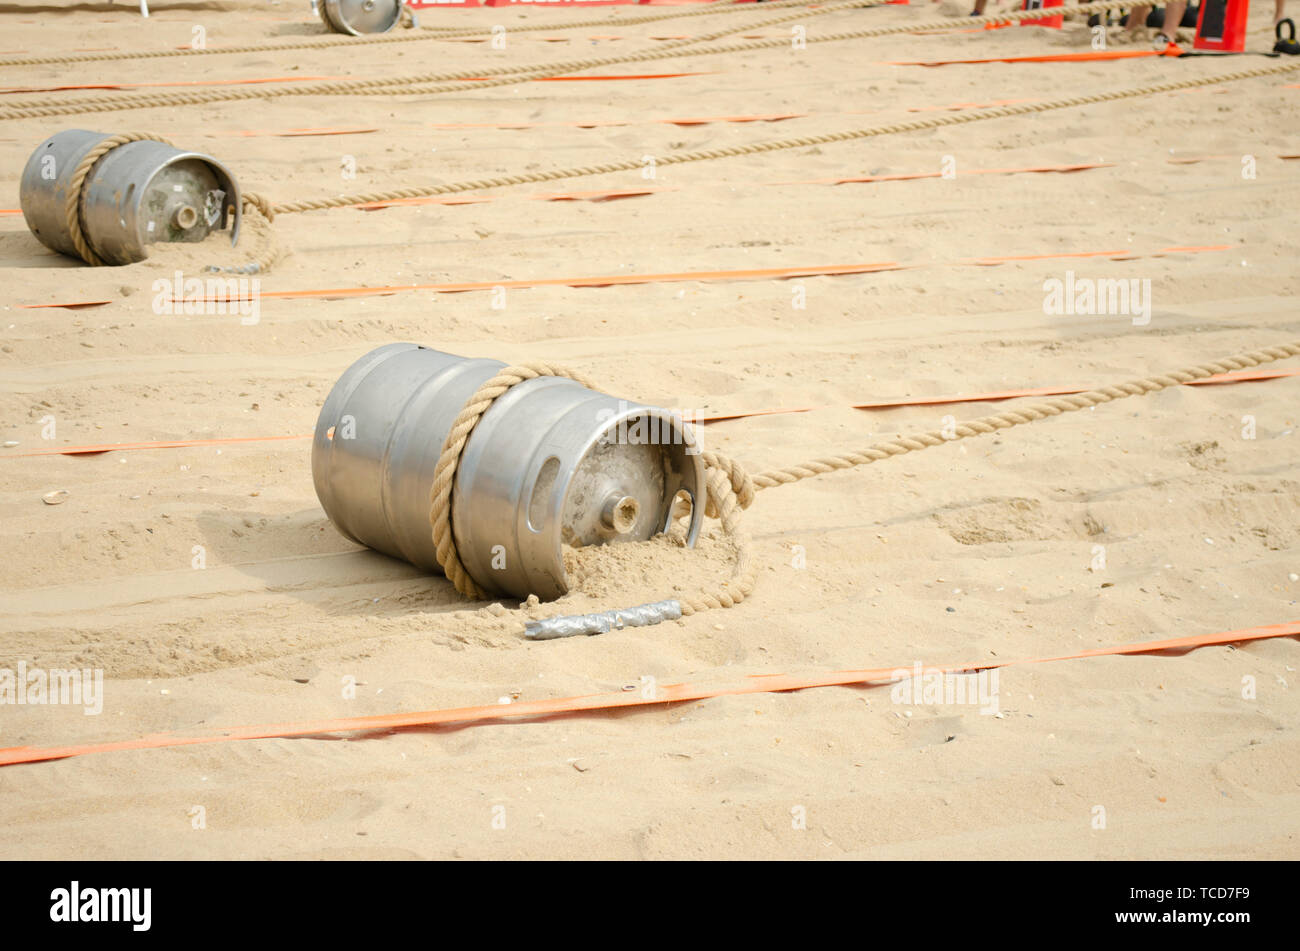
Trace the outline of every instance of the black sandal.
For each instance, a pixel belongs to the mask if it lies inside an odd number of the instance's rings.
[[[1296,24],[1291,18],[1284,18],[1275,25],[1276,42],[1273,48],[1274,52],[1289,55],[1300,55],[1300,44],[1296,39]],[[1283,38],[1283,27],[1284,23],[1289,29],[1289,37]]]

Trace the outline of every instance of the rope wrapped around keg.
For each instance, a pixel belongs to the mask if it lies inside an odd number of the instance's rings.
[[[506,367],[481,385],[469,399],[456,418],[445,440],[436,466],[431,494],[430,519],[438,564],[457,591],[469,599],[484,600],[489,595],[469,574],[460,559],[451,528],[451,496],[458,465],[468,439],[479,420],[495,401],[515,385],[544,376],[568,378],[590,388],[596,388],[581,375],[561,367],[539,362]]]
[[[91,266],[105,266],[106,262],[94,249],[84,231],[83,212],[84,207],[83,194],[92,170],[103,157],[118,147],[138,141],[152,141],[175,147],[168,139],[152,133],[130,132],[110,136],[97,143],[80,160],[69,183],[64,210],[69,236],[79,257]],[[252,257],[245,264],[228,266],[209,266],[210,271],[241,273],[266,273],[288,250],[277,241],[270,226],[275,216],[274,209],[269,199],[257,193],[243,193],[242,198],[243,212],[254,211],[264,219],[265,227],[253,229],[257,232],[257,243]]]
[[[571,370],[545,363],[530,363],[505,367],[478,388],[458,414],[444,442],[435,470],[430,499],[430,519],[438,564],[459,593],[470,599],[483,600],[490,596],[470,575],[459,557],[451,525],[451,499],[457,468],[467,442],[479,420],[495,401],[516,385],[543,376],[568,378],[590,389],[597,389],[596,385],[583,376]],[[755,582],[749,539],[741,524],[740,513],[754,498],[753,483],[740,465],[726,457],[712,453],[702,453],[706,469],[707,502],[706,513],[719,518],[724,532],[731,537],[736,549],[736,559],[730,579],[694,598],[680,601],[680,614],[688,615],[714,607],[730,607],[752,594]],[[670,616],[671,611],[666,608],[661,618]]]
[[[82,218],[83,204],[83,190],[90,172],[99,160],[109,152],[125,144],[140,141],[152,141],[171,146],[171,142],[156,134],[135,132],[113,135],[99,142],[82,157],[69,184],[65,208],[65,216],[70,238],[79,256],[88,264],[95,266],[104,266],[105,262],[90,244],[84,232]]]

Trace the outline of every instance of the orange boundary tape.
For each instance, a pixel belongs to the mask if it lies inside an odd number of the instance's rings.
[[[19,453],[0,453],[0,458],[14,458],[56,455],[94,455],[115,451],[214,446],[231,444],[310,439],[313,433],[291,435],[171,440],[69,447],[38,450]],[[1072,386],[1017,389],[970,394],[930,397],[914,397],[849,405],[849,408],[863,410],[992,401],[1034,396],[1063,395],[1087,391],[1093,387]],[[1300,376],[1300,369],[1274,368],[1219,374],[1184,384],[1190,386],[1234,383]],[[688,423],[705,424],[762,416],[804,413],[833,407],[808,406],[727,413],[704,416],[685,414],[684,419]]]
[[[881,183],[916,180],[942,177],[942,172],[938,171],[826,178],[810,180],[798,180],[762,183],[767,185],[834,184]],[[1025,174],[1032,173],[1068,173],[1094,169],[1115,167],[1115,163],[1082,163],[1045,166],[1006,168],[972,169],[957,172],[958,177],[979,175]]]
[[[285,441],[311,438],[313,434],[285,435],[199,439],[188,439],[112,444],[92,445],[41,450],[12,454],[13,458],[52,455],[95,455],[111,451],[119,451],[176,448],[276,441]]]
[[[311,298],[336,299],[354,297],[383,296],[412,291],[432,291],[436,293],[456,293],[491,290],[498,287],[519,289],[550,286],[593,287],[698,281],[783,280],[800,277],[837,276],[905,270],[925,266],[891,261],[860,264],[646,274],[632,274],[586,277],[504,280],[435,284],[421,284],[260,292],[261,300]],[[954,262],[935,262],[937,266],[957,264],[994,266],[1009,262],[1100,257],[1128,260],[1177,253],[1186,254],[1228,250],[1232,245],[1172,247],[1148,251],[1125,250],[1074,252],[964,259]],[[218,298],[204,298],[219,303]]]
[[[715,686],[685,683],[660,686],[654,699],[622,692],[404,713],[277,723],[212,730],[189,735],[162,732],[124,741],[45,747],[17,747],[0,749],[0,766],[55,760],[96,753],[175,747],[244,740],[297,737],[338,733],[388,731],[410,727],[460,724],[633,707],[644,707],[734,695],[785,692],[831,686],[875,685],[896,682],[895,673],[914,670],[913,664],[892,667],[831,671],[808,675],[766,674],[752,675],[742,682]],[[1117,645],[1069,654],[995,663],[981,662],[925,667],[925,672],[970,672],[1020,665],[1103,656],[1185,651],[1200,647],[1287,636],[1300,635],[1300,621],[1223,632]]]
[[[1045,254],[996,256],[963,259],[963,263],[973,264],[981,266],[995,266],[1003,263],[1068,258],[1108,257],[1114,259],[1128,259],[1146,256],[1156,257],[1176,253],[1200,253],[1227,250],[1234,246],[1229,244],[1204,246],[1173,246],[1153,251],[1141,252],[1130,250],[1075,252],[1061,252]]]
[[[530,80],[534,82],[584,82],[638,80],[646,80],[689,77],[717,74],[717,70],[704,71],[679,72],[655,74],[627,74],[594,76],[576,75],[538,77]],[[464,82],[477,82],[489,80],[493,77],[473,77],[460,80]]]
[[[961,64],[1072,62],[1085,61],[1113,60],[1159,56],[1177,57],[1183,55],[1183,51],[1172,44],[1164,50],[1115,50],[1082,52],[1046,55],[924,61],[890,61],[882,64],[896,66],[919,66],[934,67]]]
[[[897,408],[901,407],[999,401],[1007,399],[1040,396],[1063,395],[1085,392],[1095,387],[1067,386],[1017,389],[970,394],[930,397],[915,397],[856,404],[850,404],[850,408],[863,410]],[[1186,385],[1226,384],[1296,376],[1300,376],[1300,369],[1273,369],[1242,371],[1216,375],[1200,380],[1189,381]],[[706,424],[716,422],[761,416],[801,413],[834,407],[811,407],[782,408],[698,417],[686,417],[686,421]]]
[[[277,130],[243,130],[208,133],[214,136],[239,137],[256,137],[260,136],[283,137],[295,137],[341,135],[365,134],[380,132],[379,127],[358,127],[354,128],[308,128]]]
[[[80,90],[107,90],[162,87],[202,87],[267,84],[343,80],[353,78],[346,76],[302,76],[298,77],[271,77],[182,81],[67,84],[39,87],[0,87],[0,95]],[[678,78],[712,74],[717,71],[702,71],[653,74],[642,74],[587,76],[580,75],[540,77],[530,80],[539,82],[572,81],[600,81],[641,80]],[[485,81],[490,77],[475,77],[460,80],[466,82]]]
[[[40,87],[0,87],[0,94],[32,93],[77,90],[106,90],[163,87],[196,87],[285,83],[344,80],[354,78],[347,76],[302,76],[300,77],[274,77],[235,79],[222,79],[198,81],[134,82],[108,83],[68,84]]]
[[[479,290],[491,290],[496,287],[523,288],[547,286],[598,287],[666,282],[764,279],[783,279],[799,277],[841,275],[900,270],[906,267],[895,262],[876,262],[860,264],[667,273],[657,274],[633,274],[583,277],[404,285],[262,292],[261,299],[280,299],[330,297],[353,297],[383,295],[416,290],[429,290],[441,293],[454,293]]]
[[[819,179],[751,183],[756,186],[769,187],[800,185],[834,185],[868,183],[872,184],[935,178],[943,177],[941,171],[861,176],[841,176]],[[400,206],[415,206],[427,204],[467,204],[500,200],[509,196],[480,194],[467,196],[434,196],[363,203],[352,206],[367,211]],[[524,196],[528,200],[549,200],[580,199],[598,201],[622,197],[631,197],[680,190],[676,188],[644,187],[636,189],[587,191]],[[1100,168],[1114,167],[1114,163],[1087,163],[1063,165],[1010,168],[973,169],[957,172],[958,176],[1042,173],[1067,173]]]
[[[1133,260],[1141,257],[1212,252],[1230,249],[1233,245],[1171,247],[1147,251],[1124,250],[1069,252],[962,259],[957,261],[904,264],[892,261],[857,264],[733,270],[529,279],[504,279],[491,281],[326,288],[260,292],[259,299],[336,299],[391,295],[404,292],[429,291],[436,293],[457,293],[492,290],[498,287],[519,289],[550,286],[592,287],[697,281],[784,280],[799,277],[836,276],[904,270],[928,266],[952,266],[961,265],[994,266],[1009,262],[1102,257],[1118,260]],[[75,309],[112,303],[105,300],[74,302],[12,305],[17,309],[56,308]],[[249,298],[206,298],[206,302],[237,303]],[[600,193],[607,199],[629,196]],[[558,200],[556,196],[540,196],[549,200]],[[174,298],[173,303],[184,302]]]
[[[642,187],[626,189],[603,189],[573,192],[547,193],[524,196],[524,200],[559,201],[580,201],[601,202],[625,198],[646,196],[662,192],[680,190],[672,187]],[[401,199],[364,203],[351,206],[364,211],[373,211],[396,207],[402,207],[429,204],[456,205],[475,204],[499,200],[503,196],[481,195],[441,196]]]

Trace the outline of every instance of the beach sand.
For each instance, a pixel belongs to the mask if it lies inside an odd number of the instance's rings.
[[[309,439],[69,456],[6,457],[55,446],[309,434],[332,382],[370,348],[408,340],[458,354],[571,366],[622,398],[715,413],[815,407],[703,426],[700,439],[758,472],[1014,406],[987,402],[856,410],[853,404],[1030,387],[1107,385],[1298,338],[1299,75],[1290,74],[1044,113],[684,165],[482,191],[491,201],[280,215],[272,228],[290,254],[261,279],[260,292],[871,264],[899,269],[833,276],[508,288],[501,308],[488,290],[260,299],[259,316],[155,314],[154,281],[239,256],[220,235],[122,268],[92,268],[48,252],[15,215],[0,217],[1,318],[0,461],[0,667],[103,669],[103,713],[66,706],[0,706],[0,747],[108,741],[159,732],[574,696],[685,681],[724,685],[762,674],[1026,659],[1300,619],[1300,379],[1177,388],[763,492],[745,514],[759,574],[751,600],[659,626],[543,643],[523,640],[524,618],[618,607],[695,590],[725,577],[730,550],[715,525],[691,552],[653,544],[595,554],[578,590],[553,607],[465,603],[447,582],[345,541],[326,519],[312,488]],[[996,717],[974,705],[895,703],[889,686],[828,688],[466,726],[110,753],[0,769],[0,858],[1300,858],[1300,645],[1289,637],[1168,655],[1089,658],[1001,669]],[[925,66],[891,62],[1088,51],[1090,32],[1076,21],[1059,31],[1030,27],[871,39],[606,67],[583,75],[689,74],[665,78],[535,82],[420,96],[301,96],[9,120],[0,131],[0,205],[16,210],[21,167],[42,138],[62,128],[152,132],[226,162],[246,189],[285,203],[829,133],[945,113],[946,107],[1056,98],[1269,64],[1253,57]],[[506,49],[457,40],[3,68],[5,89],[311,76],[370,78],[619,55],[776,16],[764,9],[627,26],[615,21],[671,7],[421,11],[421,26],[506,26]],[[209,47],[293,40],[320,33],[305,3],[157,1],[147,22],[130,5],[5,3],[0,57],[182,46],[202,27]],[[1150,281],[1151,317],[1045,314],[1045,281],[1073,278]],[[808,16],[807,35],[936,19],[965,7],[922,3]],[[1271,5],[1255,5],[1248,47],[1271,49]],[[621,200],[538,200],[557,193],[648,189]],[[10,92],[0,104],[130,91]],[[941,172],[957,176],[830,185],[839,178]],[[791,118],[685,124],[665,120],[793,114]],[[1075,172],[971,173],[1086,164]],[[602,17],[610,25],[565,30],[565,22]]]

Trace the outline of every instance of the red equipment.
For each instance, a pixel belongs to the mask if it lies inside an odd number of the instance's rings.
[[[1248,4],[1248,0],[1202,0],[1199,11],[1194,49],[1240,52],[1244,50]]]

